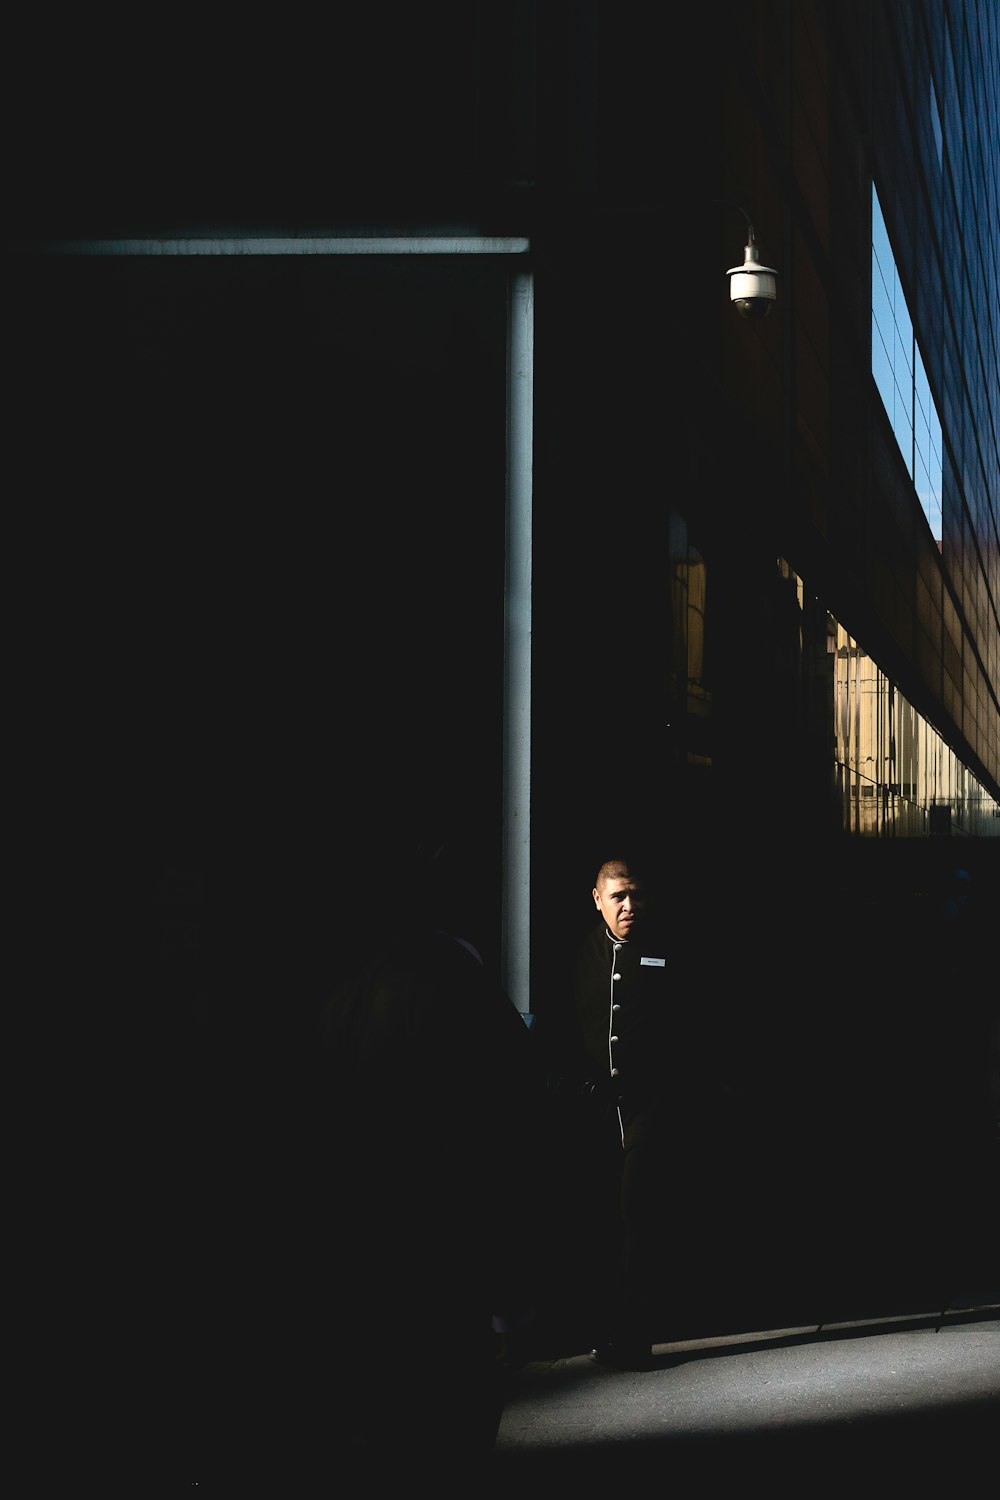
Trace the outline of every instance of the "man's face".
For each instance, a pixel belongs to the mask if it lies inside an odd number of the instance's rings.
[[[593,890],[595,905],[610,932],[620,940],[627,940],[635,924],[641,919],[646,907],[646,895],[641,883],[627,874],[605,877]]]

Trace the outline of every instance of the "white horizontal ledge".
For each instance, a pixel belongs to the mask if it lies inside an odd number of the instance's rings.
[[[232,255],[254,256],[403,255],[513,255],[526,253],[531,248],[528,238],[479,236],[373,237],[237,237],[152,238],[38,241],[22,248],[39,254],[97,256],[209,256]]]

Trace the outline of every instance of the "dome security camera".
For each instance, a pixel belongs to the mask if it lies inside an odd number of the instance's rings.
[[[755,235],[751,226],[744,252],[744,264],[731,268],[726,272],[730,279],[730,298],[743,318],[751,320],[760,320],[769,314],[776,300],[776,282],[777,272],[772,268],[761,264],[757,259],[757,248]]]

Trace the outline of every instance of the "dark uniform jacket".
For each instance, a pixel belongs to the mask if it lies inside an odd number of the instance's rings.
[[[671,1098],[671,1079],[676,1081],[683,1061],[674,1054],[672,1041],[679,1004],[685,1003],[673,990],[671,962],[662,930],[644,925],[627,943],[613,937],[603,922],[596,924],[577,955],[574,996],[580,1039],[596,1092],[605,1095],[616,1108],[623,1139],[628,1140],[649,1128],[654,1116],[661,1114]]]

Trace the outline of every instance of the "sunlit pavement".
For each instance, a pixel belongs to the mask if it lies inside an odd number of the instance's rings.
[[[1000,1448],[1000,1300],[991,1296],[901,1318],[767,1331],[655,1346],[650,1370],[613,1371],[593,1363],[586,1353],[528,1364],[511,1375],[494,1454],[491,1480],[497,1494],[613,1494],[620,1483],[641,1478],[670,1489],[681,1477],[699,1483],[699,1494],[713,1494],[713,1480],[760,1481],[772,1494],[839,1495],[879,1473],[893,1489],[903,1479],[943,1481],[952,1496],[980,1494],[987,1451]]]

